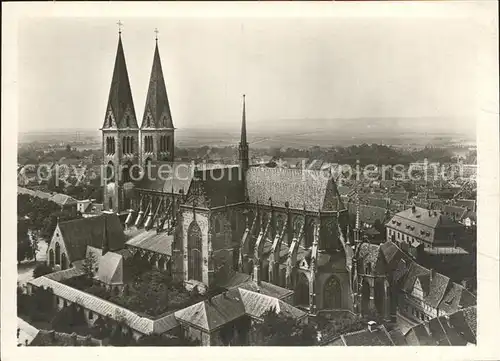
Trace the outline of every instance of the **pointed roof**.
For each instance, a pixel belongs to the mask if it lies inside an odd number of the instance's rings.
[[[103,128],[138,128],[135,111],[125,59],[121,37],[119,34],[119,38],[112,79],[108,100]]]
[[[152,68],[150,78],[143,118],[141,128],[174,128],[166,88],[161,63],[158,47],[158,42],[156,42]]]
[[[242,119],[241,136],[240,145],[243,146],[247,145],[246,123],[246,115],[245,98],[245,94],[243,94],[243,102]]]

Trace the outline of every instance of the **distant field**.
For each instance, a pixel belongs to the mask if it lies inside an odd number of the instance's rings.
[[[436,128],[435,124],[440,124],[439,119],[409,120],[393,119],[364,119],[314,120],[293,120],[271,121],[255,132],[255,125],[250,123],[248,127],[248,140],[251,147],[257,148],[280,147],[307,148],[313,146],[329,147],[334,146],[346,146],[365,143],[374,143],[394,146],[413,147],[422,147],[428,145],[441,147],[466,146],[475,146],[475,131],[466,131],[458,132],[452,126],[445,129]],[[55,131],[20,133],[19,138],[20,143],[29,143],[33,142],[70,144],[80,149],[100,149],[101,137],[99,130],[61,130]],[[234,130],[229,131],[222,129],[177,129],[175,135],[175,142],[178,147],[221,146],[234,146],[238,144],[240,136],[238,125]],[[82,141],[89,143],[88,145],[73,145]]]

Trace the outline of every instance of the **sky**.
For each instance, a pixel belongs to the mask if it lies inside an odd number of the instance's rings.
[[[176,128],[233,129],[238,130],[240,125],[242,94],[247,94],[247,120],[250,131],[272,125],[286,128],[286,120],[295,119],[382,118],[437,118],[436,126],[446,126],[468,130],[475,127],[478,82],[483,76],[479,60],[487,39],[476,22],[453,18],[295,18],[129,18],[123,20],[122,38],[136,112],[139,125],[142,119],[155,42],[154,28],[158,28],[159,48],[174,124]],[[103,122],[118,40],[118,18],[29,18],[20,21],[18,31],[19,131],[29,131],[73,128],[98,130]]]

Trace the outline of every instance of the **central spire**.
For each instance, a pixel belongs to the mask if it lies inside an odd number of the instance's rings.
[[[243,93],[243,105],[242,116],[241,137],[239,147],[239,155],[240,165],[243,171],[248,170],[249,164],[249,149],[247,141],[246,126],[246,111],[245,96]]]
[[[247,144],[246,125],[246,111],[245,98],[245,94],[243,94],[243,103],[242,118],[241,137],[240,143],[241,145],[245,145]]]
[[[147,96],[141,128],[174,128],[167,93],[162,69],[158,46],[158,30],[154,29],[156,34],[155,39],[156,43]]]

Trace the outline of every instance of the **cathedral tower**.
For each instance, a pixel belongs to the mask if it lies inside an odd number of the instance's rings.
[[[173,161],[174,157],[174,128],[165,83],[160,58],[158,46],[158,40],[156,37],[156,42],[151,73],[142,123],[141,128],[141,163],[144,167],[150,161]]]
[[[132,186],[131,180],[133,180],[131,173],[134,165],[138,164],[139,132],[124,54],[120,29],[116,56],[110,89],[102,131],[103,154],[104,164],[102,177],[104,186],[104,206],[106,210],[111,210],[115,212],[121,212],[130,207],[130,194],[126,194]]]
[[[245,95],[243,95],[243,103],[242,118],[241,137],[239,147],[239,158],[240,166],[243,172],[247,171],[249,167],[249,149],[247,141],[246,126],[246,118],[245,99]]]

